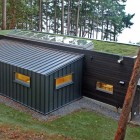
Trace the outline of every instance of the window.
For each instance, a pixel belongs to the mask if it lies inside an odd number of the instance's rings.
[[[16,72],[15,75],[15,80],[16,82],[24,85],[29,87],[30,85],[30,77]]]
[[[72,74],[68,74],[70,75],[67,75],[63,77],[57,78],[56,81],[55,85],[56,83],[56,89],[60,88],[73,83],[73,79],[72,81],[73,77]]]
[[[108,84],[101,82],[97,82],[96,85],[96,89],[110,94],[113,94],[113,85]]]

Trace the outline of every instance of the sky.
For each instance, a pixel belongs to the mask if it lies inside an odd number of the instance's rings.
[[[120,34],[118,38],[118,42],[128,43],[130,42],[135,43],[140,42],[140,0],[127,0],[126,4],[126,8],[125,9],[126,13],[130,13],[131,14],[135,13],[135,15],[132,20],[133,24],[134,23],[129,30],[129,28],[123,30],[122,34]]]

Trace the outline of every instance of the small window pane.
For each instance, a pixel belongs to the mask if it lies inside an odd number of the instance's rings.
[[[73,82],[72,79],[72,74],[69,74],[69,75],[62,77],[56,79],[56,88],[58,88],[64,86]]]
[[[25,84],[29,86],[30,84],[30,77],[19,73],[15,73],[15,80],[21,83]]]
[[[113,94],[113,85],[108,84],[100,82],[97,82],[96,85],[96,89],[107,93]]]

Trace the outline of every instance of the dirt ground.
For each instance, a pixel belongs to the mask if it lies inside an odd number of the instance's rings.
[[[54,134],[50,135],[49,133],[49,135],[45,133],[41,132],[43,133],[39,133],[34,131],[24,131],[22,130],[18,127],[13,128],[13,127],[6,125],[5,126],[3,125],[1,126],[0,124],[0,140],[71,140],[71,139],[66,137],[62,135],[58,135]]]

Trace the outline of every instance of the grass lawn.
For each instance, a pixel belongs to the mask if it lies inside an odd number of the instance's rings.
[[[7,132],[17,137],[27,134],[40,137],[41,135],[44,140],[47,136],[50,140],[56,139],[55,140],[59,139],[63,140],[64,139],[68,139],[87,140],[113,140],[114,135],[117,127],[117,121],[111,119],[96,113],[84,110],[78,111],[66,116],[47,122],[43,122],[38,120],[33,119],[30,115],[26,113],[20,112],[4,105],[0,103],[0,135],[4,135]],[[127,130],[126,139],[127,140],[139,140],[140,138],[140,127],[133,126],[129,125]],[[5,129],[4,133],[3,129]],[[6,135],[7,137],[10,135]]]

